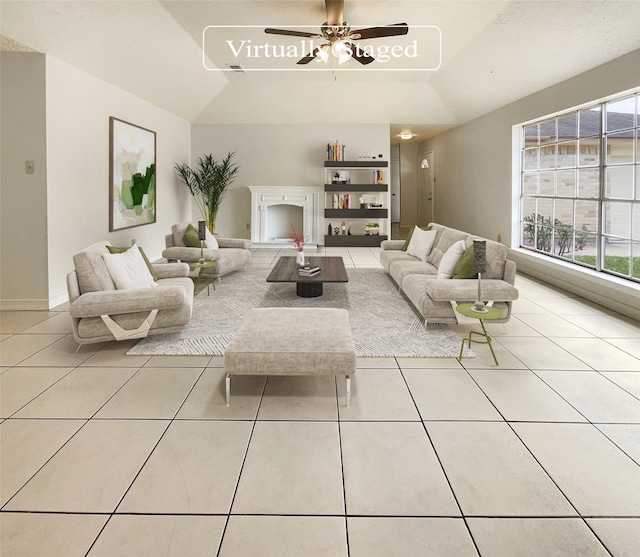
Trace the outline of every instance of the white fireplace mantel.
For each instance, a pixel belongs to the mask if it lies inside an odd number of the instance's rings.
[[[308,238],[308,247],[317,247],[320,237],[320,224],[324,205],[322,197],[324,193],[322,187],[292,186],[248,186],[251,192],[251,234],[252,244],[256,247],[278,247],[284,245],[289,245],[286,239],[269,237],[270,218],[275,218],[275,212],[269,213],[268,208],[272,206],[289,206],[300,207],[302,211],[303,234]]]

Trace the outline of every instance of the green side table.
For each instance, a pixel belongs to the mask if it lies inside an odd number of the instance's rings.
[[[209,268],[213,267],[217,265],[217,261],[205,261],[204,263],[194,262],[190,263],[190,268],[199,270],[197,277],[195,277],[195,288],[201,283],[207,283],[207,295],[210,296],[210,286],[212,283],[215,291],[215,277],[204,275],[202,274],[203,270]]]
[[[499,365],[491,343],[491,338],[488,334],[484,325],[484,321],[487,320],[501,319],[503,316],[500,311],[492,307],[485,307],[488,311],[484,313],[473,311],[474,303],[465,303],[456,305],[456,311],[461,314],[467,317],[478,319],[482,329],[482,334],[472,330],[467,338],[463,338],[459,358],[462,358],[462,354],[466,342],[471,350],[471,342],[483,344],[488,344],[489,347],[496,365]],[[484,338],[486,340],[473,340],[473,334]]]

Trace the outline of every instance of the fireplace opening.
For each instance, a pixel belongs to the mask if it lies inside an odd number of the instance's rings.
[[[266,231],[267,241],[287,241],[292,237],[292,231],[292,225],[298,233],[304,233],[303,212],[302,206],[287,204],[274,204],[266,207]]]

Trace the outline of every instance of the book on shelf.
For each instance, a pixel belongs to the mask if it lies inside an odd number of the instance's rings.
[[[333,143],[327,144],[327,149],[326,153],[327,161],[344,161],[345,145],[341,144],[337,140]]]

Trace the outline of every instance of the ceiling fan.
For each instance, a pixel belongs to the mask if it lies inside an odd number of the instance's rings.
[[[406,35],[408,31],[408,23],[403,23],[352,30],[348,23],[344,21],[344,0],[325,0],[327,20],[321,27],[321,33],[313,33],[282,29],[266,28],[264,33],[314,39],[326,39],[328,42],[315,48],[306,56],[300,59],[297,64],[302,65],[307,64],[317,58],[324,61],[328,59],[330,53],[337,57],[340,64],[352,57],[363,65],[369,64],[375,60],[372,56],[360,49],[353,41],[394,36]]]

